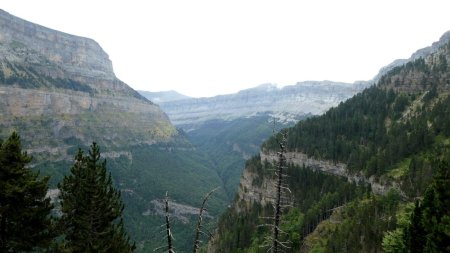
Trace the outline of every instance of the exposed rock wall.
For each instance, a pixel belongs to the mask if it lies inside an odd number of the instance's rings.
[[[257,173],[252,172],[245,168],[241,177],[239,188],[237,192],[239,201],[241,201],[247,205],[249,205],[252,203],[259,203],[263,206],[272,203],[275,196],[275,180],[269,177],[269,178],[264,177],[259,179],[261,181],[260,185],[255,183],[257,177],[258,177]],[[238,212],[243,211],[239,209],[243,207],[239,205],[235,205]]]
[[[29,151],[33,154],[41,153],[51,155],[54,160],[71,159],[71,155],[67,155],[67,151],[71,146],[83,143],[87,145],[93,141],[98,142],[103,148],[117,150],[117,148],[124,148],[134,145],[146,144],[150,145],[160,142],[167,142],[177,135],[177,130],[170,122],[167,117],[157,106],[146,101],[121,97],[113,98],[106,96],[91,97],[82,92],[71,92],[66,93],[0,86],[0,136],[8,136],[12,130],[18,130]]]
[[[356,174],[349,173],[346,164],[342,163],[335,163],[331,161],[319,160],[309,157],[305,154],[298,152],[287,152],[285,156],[286,156],[287,162],[299,166],[305,166],[308,168],[330,174],[347,178],[349,182],[361,183],[365,183],[370,184],[373,192],[377,194],[383,194],[387,193],[390,189],[394,188],[399,189],[398,185],[383,184],[375,181],[377,180],[373,177],[368,178],[363,175],[358,173]],[[260,154],[262,162],[266,161],[271,162],[277,161],[278,157],[276,153],[270,152],[261,152]]]
[[[95,141],[102,145],[106,150],[110,149],[115,150],[127,146],[171,141],[178,133],[166,115],[159,107],[141,96],[129,86],[116,78],[109,57],[94,40],[76,36],[53,30],[16,17],[0,9],[0,138],[9,135],[12,130],[17,130],[31,152],[50,154],[55,159],[64,159],[66,152],[70,147]]]
[[[435,67],[439,65],[441,60],[439,56],[444,54],[449,68],[450,68],[450,46],[449,47],[450,39],[450,31],[448,31],[442,35],[439,41],[435,42],[430,46],[416,51],[409,59],[398,59],[386,66],[380,69],[379,73],[372,79],[372,82],[377,83],[392,70],[413,61],[423,58],[429,67]],[[384,81],[384,85],[389,88],[393,88],[395,90],[406,92],[414,92],[423,91],[426,83],[422,83],[423,77],[423,73],[408,73],[408,75],[394,75],[389,82]],[[443,86],[439,87],[441,89],[450,90],[450,83],[447,83],[448,85],[444,87]],[[444,80],[434,80],[445,83],[449,76],[443,76]]]
[[[38,87],[36,83],[48,78],[69,80],[74,80],[90,87],[98,94],[106,94],[118,96],[130,96],[141,99],[144,98],[126,84],[116,78],[113,69],[112,64],[107,53],[102,49],[98,43],[91,39],[68,34],[47,28],[27,21],[14,16],[0,9],[0,69],[7,77],[9,73],[13,72],[20,77],[30,80]],[[46,88],[56,88],[47,86]]]
[[[167,116],[161,111],[159,107],[143,100],[136,100],[124,97],[113,98],[105,95],[95,96],[90,96],[83,92],[68,91],[64,92],[15,88],[16,87],[0,86],[0,117],[11,116],[21,117],[24,116],[38,116],[58,114],[78,114],[88,111],[92,112],[113,111],[118,113],[123,112],[146,113],[153,114],[155,119],[168,120]]]
[[[102,50],[98,43],[91,39],[75,36],[47,28],[27,21],[11,15],[0,9],[0,43],[18,43],[17,47],[21,43],[40,54],[47,56],[48,60],[61,66],[68,71],[74,74],[81,75],[85,75],[110,79],[115,77],[109,56]]]
[[[326,81],[309,81],[293,85],[284,87],[280,89],[273,85],[269,84],[262,85],[255,88],[244,90],[234,94],[224,95],[208,98],[194,98],[160,103],[161,108],[167,113],[174,124],[178,126],[191,125],[213,119],[231,120],[236,118],[253,116],[259,113],[270,113],[281,120],[290,120],[297,121],[296,116],[310,114],[321,114],[330,108],[351,97],[365,87],[358,84],[341,83]]]

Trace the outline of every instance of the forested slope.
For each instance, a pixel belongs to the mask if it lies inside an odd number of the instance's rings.
[[[380,78],[378,83],[328,111],[324,115],[310,118],[287,130],[288,140],[287,147],[289,152],[306,155],[312,159],[345,164],[348,177],[338,184],[326,180],[339,180],[337,176],[320,173],[321,167],[310,168],[290,167],[287,182],[292,191],[293,208],[288,208],[283,215],[284,227],[290,247],[286,252],[409,252],[418,233],[411,232],[415,226],[421,228],[422,249],[439,251],[449,246],[442,242],[449,238],[444,232],[449,212],[444,208],[450,201],[446,189],[437,187],[448,182],[448,165],[445,161],[450,159],[450,69],[448,63],[450,59],[450,43],[448,40],[436,50],[425,56],[396,67]],[[260,218],[273,214],[270,199],[264,196],[271,195],[270,174],[266,172],[271,165],[256,157],[247,163],[238,194],[233,205],[221,219],[216,239],[210,245],[210,250],[227,249],[239,249],[232,252],[265,252],[268,247],[260,247],[268,231],[258,226],[268,221]],[[351,175],[362,175],[382,185],[396,186],[381,196],[371,193],[369,184],[356,186],[352,182]],[[277,135],[262,145],[262,153],[272,153],[278,151]],[[317,176],[297,177],[303,173],[317,173]],[[419,212],[423,209],[429,210],[436,206],[436,213]],[[311,210],[315,210],[311,224]]]

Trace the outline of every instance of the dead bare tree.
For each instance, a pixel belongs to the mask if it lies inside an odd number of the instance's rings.
[[[278,156],[278,160],[276,164],[276,168],[274,173],[275,177],[275,181],[274,185],[275,189],[275,194],[273,204],[274,212],[271,217],[261,217],[270,221],[272,223],[267,223],[260,226],[266,226],[271,227],[271,236],[267,237],[265,242],[261,247],[268,247],[268,251],[275,253],[285,252],[284,251],[289,248],[289,241],[281,241],[281,234],[285,233],[280,229],[282,218],[282,213],[285,208],[291,206],[290,200],[286,195],[290,192],[289,188],[285,183],[285,178],[288,176],[284,173],[287,167],[285,153],[286,153],[287,137],[287,132],[281,132],[281,140],[277,138],[277,142],[279,146],[280,150],[277,154]]]
[[[167,242],[167,246],[162,246],[155,249],[154,251],[165,249],[167,253],[175,253],[173,245],[173,236],[171,230],[170,220],[169,207],[169,201],[168,194],[166,191],[166,196],[164,200],[165,204],[165,224],[166,230],[165,228]]]
[[[196,253],[200,247],[200,242],[201,244],[200,238],[200,234],[206,234],[204,233],[206,232],[202,231],[203,225],[202,226],[203,218],[203,212],[206,211],[206,203],[207,201],[214,191],[215,191],[219,188],[215,188],[209,192],[204,196],[202,204],[200,208],[198,218],[197,225],[195,231],[194,241],[193,246],[193,253]],[[208,236],[210,237],[213,235],[210,233],[208,233]]]
[[[214,191],[215,191],[220,187],[217,187],[209,192],[204,196],[202,204],[200,208],[196,227],[195,232],[193,247],[193,253],[196,253],[200,248],[200,242],[201,244],[200,235],[203,234],[207,235],[203,230],[203,219],[204,213],[207,209],[206,208],[206,204],[208,200]],[[175,253],[173,242],[173,235],[171,230],[169,208],[169,201],[168,194],[166,191],[166,196],[164,200],[165,206],[165,224],[162,225],[163,228],[165,225],[165,230],[167,242],[167,245],[161,246],[153,250],[158,251],[163,250],[167,253]],[[208,237],[212,237],[212,233],[208,233]]]

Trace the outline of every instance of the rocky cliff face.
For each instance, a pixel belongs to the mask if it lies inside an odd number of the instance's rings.
[[[378,80],[378,84],[380,87],[406,93],[418,93],[434,89],[441,92],[445,92],[450,90],[450,76],[449,72],[450,66],[450,32],[446,32],[439,42],[433,43],[433,46],[419,50],[406,62],[400,66],[394,67]]]
[[[90,76],[107,78],[112,79],[114,75],[112,64],[107,55],[94,40],[71,35],[50,29],[13,16],[0,9],[0,25],[2,32],[0,39],[0,43],[12,43],[16,42],[16,46],[20,46],[22,42],[28,49],[45,56],[49,61],[58,65],[68,71],[78,75]],[[14,61],[25,61],[26,59],[11,55],[7,58]],[[25,55],[28,52],[24,51]]]
[[[439,51],[442,51],[444,45],[450,41],[450,31],[448,31],[442,35],[438,42],[434,42],[431,46],[424,48],[420,49],[413,53],[409,59],[397,59],[392,62],[386,66],[382,67],[377,75],[373,78],[371,82],[376,83],[381,79],[381,77],[385,75],[390,71],[397,67],[407,64],[408,62],[412,62],[421,58],[425,59]],[[447,59],[448,63],[450,59]]]
[[[0,51],[1,67],[3,74],[3,79],[13,78],[26,78],[32,80],[35,87],[51,86],[52,81],[71,80],[73,82],[82,83],[90,87],[94,91],[98,93],[111,93],[136,96],[140,97],[137,92],[132,89],[127,85],[116,78],[112,68],[112,64],[108,56],[94,40],[68,34],[47,28],[27,21],[14,16],[0,9]],[[45,78],[38,79],[36,75],[43,75]],[[15,84],[20,86],[20,82]]]
[[[104,147],[115,149],[126,146],[170,141],[178,133],[158,106],[145,99],[127,85],[116,78],[109,57],[94,40],[71,35],[40,26],[18,18],[0,9],[0,136],[6,136],[14,129],[18,130],[31,151],[45,151],[52,150],[53,155],[63,157],[67,155],[66,150],[76,144],[96,141]]]
[[[307,156],[306,154],[298,152],[288,152],[285,154],[287,163],[290,163],[299,166],[305,166],[315,171],[319,171],[337,176],[345,177],[350,182],[354,182],[360,184],[369,184],[373,192],[377,194],[386,194],[390,189],[394,188],[401,192],[399,185],[391,182],[380,182],[376,181],[375,177],[368,178],[360,173],[350,173],[347,169],[347,165],[343,163],[336,163],[331,161],[323,160],[318,160]],[[278,155],[273,152],[266,151],[260,153],[261,159],[262,162],[267,161],[271,163],[275,163],[278,159]]]
[[[297,121],[297,116],[311,114],[320,114],[331,107],[336,105],[352,96],[363,89],[363,86],[356,84],[340,83],[328,81],[309,81],[290,86],[284,87],[280,89],[271,84],[266,84],[253,88],[241,91],[237,93],[228,95],[223,95],[210,98],[196,98],[160,103],[161,108],[167,113],[174,124],[182,127],[188,125],[196,124],[214,119],[230,120],[241,117],[248,117],[264,113],[272,114],[273,116],[281,121]]]

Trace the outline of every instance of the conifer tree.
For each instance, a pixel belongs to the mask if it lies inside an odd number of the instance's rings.
[[[111,174],[106,172],[106,160],[100,161],[100,151],[97,144],[93,143],[88,155],[84,156],[83,151],[79,150],[75,157],[75,162],[70,170],[70,174],[64,178],[62,183],[58,185],[61,192],[61,209],[62,213],[61,222],[65,237],[64,248],[70,252],[91,253],[103,252],[114,253],[123,253],[132,252],[135,247],[130,241],[123,228],[122,213],[124,206],[121,200],[120,192],[115,189],[112,184]]]
[[[450,183],[450,165],[447,159],[439,162],[437,171],[431,183],[426,190],[423,202],[421,204],[417,203],[411,217],[411,224],[408,229],[405,238],[405,242],[408,247],[408,252],[450,252],[450,191],[449,187]]]
[[[422,222],[426,235],[426,244],[425,242],[424,252],[450,252],[450,172],[450,163],[447,161],[440,161],[437,172],[431,184],[428,188],[425,194],[422,207]]]
[[[48,187],[47,184],[49,177],[39,177],[39,173],[32,172],[27,166],[31,161],[31,157],[21,150],[21,145],[20,136],[14,131],[9,138],[3,142],[0,141],[0,252],[25,252],[34,251],[40,248],[47,248],[50,244],[52,239],[51,230],[52,221],[50,215],[52,207],[50,200],[46,195]]]

